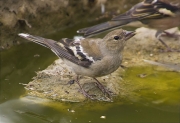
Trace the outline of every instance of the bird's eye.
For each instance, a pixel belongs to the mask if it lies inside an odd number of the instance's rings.
[[[114,36],[114,39],[117,40],[121,37],[118,36]]]

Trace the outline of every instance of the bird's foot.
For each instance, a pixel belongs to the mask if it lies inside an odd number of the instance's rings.
[[[79,76],[76,77],[78,78],[74,81],[79,85],[81,93],[87,98],[92,99],[90,100],[94,100],[93,96],[88,94],[82,87],[80,83],[79,82]]]
[[[80,88],[81,93],[87,98],[92,99],[90,100],[95,100],[93,97],[93,95],[89,95],[83,88]]]
[[[161,36],[157,37],[158,39],[166,48],[165,50],[161,50],[160,52],[180,52],[180,50],[170,48],[160,37]]]
[[[96,80],[96,82],[94,83],[96,83],[98,88],[105,94],[107,94],[108,97],[111,98],[113,94],[112,92],[105,88],[104,87],[96,78],[92,78]]]
[[[163,36],[171,37],[176,39],[180,38],[180,35],[175,33],[171,33],[166,31],[162,31],[165,33],[160,35]]]

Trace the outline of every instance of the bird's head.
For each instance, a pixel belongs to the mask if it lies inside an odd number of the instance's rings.
[[[118,29],[116,30],[115,30],[107,34],[103,39],[105,42],[105,43],[107,50],[115,51],[119,52],[119,51],[123,50],[125,44],[127,40],[134,36],[135,34],[135,32],[133,31],[127,31],[122,29]]]

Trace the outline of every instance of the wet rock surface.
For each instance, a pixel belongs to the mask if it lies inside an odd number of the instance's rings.
[[[31,82],[25,87],[28,91],[28,95],[31,95],[45,98],[49,98],[55,100],[61,101],[80,102],[85,100],[86,99],[83,95],[79,89],[79,87],[77,83],[70,84],[69,81],[72,80],[75,75],[74,73],[70,71],[68,66],[65,65],[62,61],[63,60],[56,60],[53,65],[49,66],[47,69],[40,72],[38,72],[37,76],[33,79],[35,80]],[[80,79],[80,83],[84,89],[86,91],[96,99],[104,101],[110,101],[110,99],[102,93],[96,85],[94,80],[88,77],[83,77]],[[121,77],[115,77],[117,76],[116,74],[118,73],[113,73],[112,75],[99,78],[98,79],[105,87],[111,90],[114,94],[118,94],[120,89],[118,85],[120,84]]]
[[[127,66],[141,65],[148,64],[142,60],[144,59],[161,62],[179,64],[180,62],[180,52],[166,52],[166,47],[159,41],[154,36],[156,32],[155,30],[142,27],[143,28],[138,28],[136,31],[137,33],[135,37],[127,42],[126,47],[124,51],[124,65]],[[180,38],[175,38],[164,36],[162,36],[163,41],[171,48],[176,50],[180,50]],[[169,33],[180,35],[179,29],[177,28],[173,28],[166,31],[171,32]]]
[[[159,66],[155,67],[155,70],[160,71],[173,71],[177,72],[180,70],[180,52],[162,52],[165,48],[154,36],[156,31],[151,29],[143,28],[139,28],[136,30],[137,34],[133,38],[128,41],[124,50],[123,56],[124,56],[123,63],[122,65],[126,68],[120,68],[111,74],[106,76],[97,78],[104,86],[114,94],[114,98],[117,96],[121,98],[125,97],[129,94],[134,90],[142,89],[142,86],[137,85],[133,87],[128,82],[124,80],[123,73],[129,68],[139,66],[149,66],[149,63],[143,60],[147,60],[154,61],[160,63],[165,63],[165,66]],[[61,59],[57,60],[45,70],[38,72],[36,77],[25,87],[27,91],[27,95],[36,96],[60,101],[81,102],[87,99],[79,92],[79,86],[75,83],[71,85],[69,81],[73,79],[74,73],[67,68],[69,67],[65,65]],[[80,83],[83,87],[89,94],[94,95],[94,98],[101,101],[114,101],[102,93],[95,84],[94,80],[88,77],[83,77],[80,79]],[[163,37],[164,41],[172,48],[176,49],[180,49],[180,39],[169,38],[167,37]],[[173,32],[180,33],[177,27],[173,29],[168,32]],[[146,77],[146,74],[141,73],[143,74],[139,74],[139,77],[142,78]],[[166,66],[166,63],[171,63],[173,67],[169,66]],[[174,67],[175,64],[179,66]]]

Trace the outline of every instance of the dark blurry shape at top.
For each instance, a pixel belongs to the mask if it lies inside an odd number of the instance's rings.
[[[171,34],[165,31],[166,30],[171,28],[176,27],[180,25],[180,7],[178,2],[170,2],[163,0],[143,0],[145,1],[139,3],[135,5],[129,10],[126,13],[118,15],[111,19],[110,21],[103,23],[90,27],[81,29],[76,32],[81,33],[85,34],[84,35],[84,36],[89,37],[105,31],[114,29],[130,23],[133,22],[139,21],[143,24],[147,25],[149,28],[153,28],[157,30],[156,36],[159,41],[167,48],[167,51],[175,51],[167,46],[163,41],[160,36],[164,33],[169,36],[177,37],[177,35],[173,34]]]

